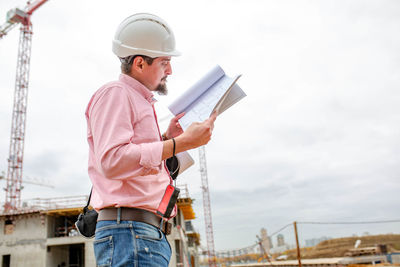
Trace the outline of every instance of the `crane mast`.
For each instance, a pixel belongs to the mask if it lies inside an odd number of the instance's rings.
[[[7,176],[6,194],[5,211],[16,210],[20,205],[20,198],[22,182],[23,160],[25,133],[27,100],[29,79],[29,72],[31,48],[32,29],[32,25],[29,23],[25,25],[21,25],[21,29],[18,52],[17,69],[14,96],[14,103],[12,115],[11,135],[9,152]]]
[[[211,208],[210,195],[208,185],[208,180],[207,169],[206,158],[205,147],[203,146],[199,148],[199,153],[200,169],[202,185],[203,199],[203,203],[205,223],[206,235],[207,242],[208,262],[210,267],[216,267],[216,261],[214,243],[214,238],[212,220]]]
[[[4,212],[11,212],[17,210],[21,207],[21,198],[24,148],[27,104],[31,51],[32,31],[31,14],[38,8],[48,0],[38,0],[31,4],[29,1],[24,10],[17,8],[11,9],[7,14],[7,21],[0,29],[0,38],[7,34],[16,24],[21,24],[18,52],[16,78],[15,82],[14,99],[12,118],[10,144],[8,162],[6,192],[6,198],[4,208]]]

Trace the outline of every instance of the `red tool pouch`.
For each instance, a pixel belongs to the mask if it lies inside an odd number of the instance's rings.
[[[166,190],[157,210],[157,214],[158,214],[165,218],[169,218],[174,207],[177,201],[180,190],[180,189],[173,186],[174,185],[169,184],[166,189]]]

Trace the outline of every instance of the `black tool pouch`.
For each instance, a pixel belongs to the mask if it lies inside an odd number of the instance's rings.
[[[75,225],[79,233],[85,237],[90,238],[94,237],[96,228],[98,213],[93,209],[88,209],[92,192],[92,189],[91,191],[86,205],[83,209],[83,212],[79,215],[76,222],[75,221]]]
[[[176,156],[172,156],[174,157],[169,158],[166,160],[166,164],[170,174],[171,178],[174,180],[176,179],[179,173],[180,166],[178,158]]]

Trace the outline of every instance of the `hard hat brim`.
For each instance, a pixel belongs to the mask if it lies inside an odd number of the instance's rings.
[[[113,39],[113,42],[112,49],[114,53],[115,54],[119,57],[126,57],[134,55],[143,55],[148,56],[152,58],[158,57],[169,56],[180,56],[181,54],[182,53],[176,50],[170,51],[158,51],[140,48],[136,48],[124,45],[118,40]]]

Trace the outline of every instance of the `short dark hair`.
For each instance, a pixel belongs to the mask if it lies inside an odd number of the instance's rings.
[[[121,69],[122,73],[127,74],[129,74],[130,73],[133,62],[136,57],[142,57],[147,64],[150,65],[152,64],[155,58],[152,58],[148,56],[142,55],[132,55],[134,56],[129,56],[124,58],[120,58],[121,64]]]

